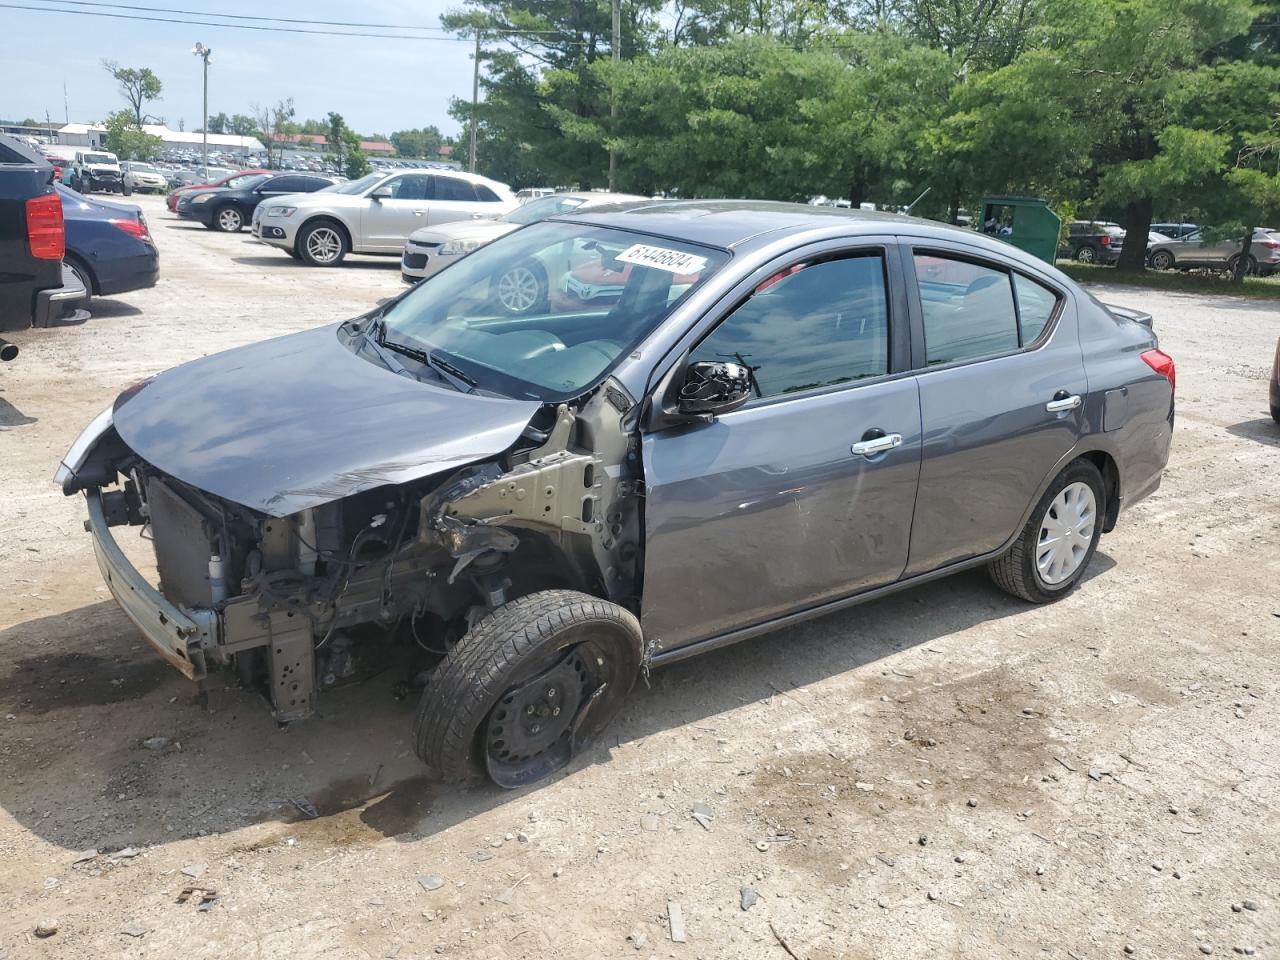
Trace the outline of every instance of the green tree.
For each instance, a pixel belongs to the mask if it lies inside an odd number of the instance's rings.
[[[394,131],[389,138],[399,154],[404,157],[427,158],[438,156],[440,147],[444,144],[444,137],[436,126],[432,125],[423,128]]]
[[[124,68],[116,61],[104,59],[101,63],[103,68],[110,74],[117,83],[120,91],[129,103],[137,126],[141,127],[147,120],[159,120],[143,112],[147,104],[158,99],[163,89],[160,79],[150,68]]]
[[[268,168],[278,169],[283,150],[287,143],[283,138],[296,132],[296,124],[292,123],[296,112],[292,97],[280,100],[273,106],[253,105],[255,132],[266,148]]]
[[[208,118],[208,133],[220,135],[227,133],[230,121],[226,113],[221,112]]]
[[[371,169],[366,156],[360,147],[360,138],[345,122],[342,116],[334,111],[327,115],[328,125],[325,132],[330,154],[342,165],[346,176],[354,180],[368,173]]]
[[[106,131],[105,143],[106,148],[122,160],[150,160],[163,148],[163,141],[158,137],[146,133],[131,110],[123,109],[112,114],[103,125]]]
[[[242,114],[235,114],[230,118],[225,132],[229,134],[240,136],[252,136],[258,127],[253,117]]]

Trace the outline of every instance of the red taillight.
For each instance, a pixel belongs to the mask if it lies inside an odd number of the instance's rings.
[[[1141,359],[1154,371],[1168,380],[1172,389],[1176,387],[1176,378],[1175,363],[1172,357],[1158,349],[1151,349],[1141,354]]]
[[[1111,242],[1111,239],[1109,235],[1103,234],[1100,238],[1100,244],[1105,247],[1106,246],[1110,246]]]
[[[112,218],[108,222],[119,229],[140,239],[146,240],[150,240],[150,236],[146,226],[140,219],[130,218]]]
[[[61,260],[65,252],[65,232],[62,206],[60,197],[56,193],[31,198],[26,201],[27,238],[32,256],[40,259]]]
[[[1280,249],[1280,241],[1270,240],[1260,242],[1260,246],[1269,249]]]

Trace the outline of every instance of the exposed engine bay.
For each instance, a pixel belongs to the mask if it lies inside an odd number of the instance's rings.
[[[216,668],[234,669],[241,682],[267,695],[279,722],[303,719],[315,711],[318,693],[356,674],[361,652],[373,643],[413,643],[421,652],[422,680],[473,623],[510,600],[539,590],[570,587],[638,611],[641,576],[641,466],[633,422],[634,400],[611,378],[575,403],[541,407],[514,445],[500,456],[406,483],[380,485],[278,518],[209,493],[167,474],[132,451],[115,431],[106,432],[76,474],[77,486],[100,499],[107,526],[141,525],[153,541],[161,591],[167,600],[202,625],[173,663],[197,681]]]

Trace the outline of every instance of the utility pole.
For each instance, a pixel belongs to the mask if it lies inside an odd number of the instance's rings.
[[[208,175],[207,152],[207,138],[208,106],[207,97],[208,89],[207,78],[211,52],[211,48],[205,47],[201,42],[197,42],[192,51],[194,55],[200,57],[203,62],[203,101],[202,146],[202,164],[203,168],[202,175],[207,179]]]
[[[54,142],[53,131],[50,116],[48,109],[46,107],[46,125],[50,143]]]
[[[611,100],[610,114],[611,120],[611,134],[616,127],[617,109],[616,88],[616,77],[617,65],[620,60],[620,0],[612,0],[612,60],[615,72],[610,92]],[[617,158],[616,151],[611,148],[609,152],[608,188],[611,192],[616,190],[616,172]]]
[[[64,123],[69,123],[69,104],[66,84],[64,80]]]
[[[477,149],[477,117],[479,69],[481,50],[481,33],[478,26],[475,30],[475,45],[473,69],[473,86],[472,109],[469,134],[469,172],[476,173]]]

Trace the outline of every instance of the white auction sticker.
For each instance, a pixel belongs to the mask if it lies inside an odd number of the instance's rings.
[[[675,274],[692,274],[700,272],[707,265],[707,258],[677,250],[641,244],[635,244],[616,256],[615,260],[663,270]]]

